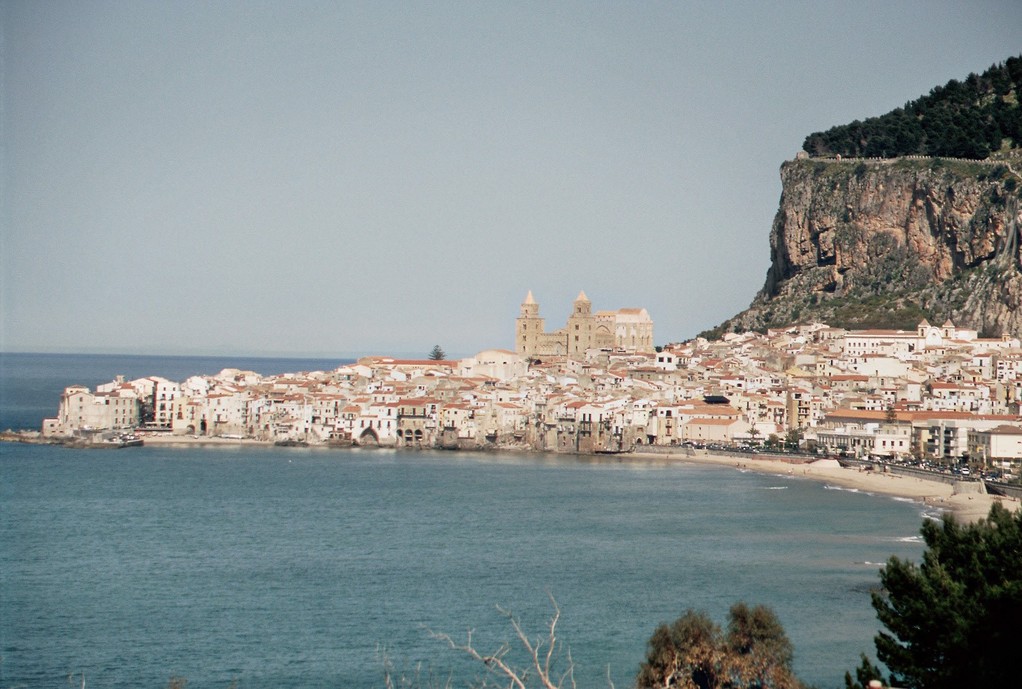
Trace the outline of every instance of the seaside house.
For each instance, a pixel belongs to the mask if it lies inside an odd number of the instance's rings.
[[[249,411],[253,393],[240,389],[234,389],[224,386],[221,391],[212,393],[206,397],[208,423],[206,433],[213,436],[226,435],[241,435],[251,433]]]
[[[172,413],[171,420],[171,432],[175,434],[187,434],[192,435],[205,434],[208,426],[207,417],[207,399],[203,397],[194,397],[186,395],[181,395],[171,402]]]
[[[43,431],[46,436],[66,437],[110,430],[132,430],[140,424],[138,396],[132,387],[118,385],[115,389],[108,392],[92,393],[87,386],[71,386],[65,389],[61,397],[56,420],[49,419],[44,422]]]
[[[1022,466],[1022,426],[1015,424],[1002,424],[986,430],[970,430],[968,436],[969,455],[983,465],[1001,468],[1017,467]]]
[[[703,443],[731,443],[739,433],[747,434],[748,424],[735,417],[722,417],[691,418],[683,423],[681,427],[681,436],[684,441]]]
[[[849,409],[830,412],[823,419],[816,432],[819,445],[833,452],[843,452],[854,456],[896,458],[908,456],[913,450],[913,414],[904,412],[870,411]]]
[[[439,401],[433,398],[425,397],[403,398],[396,402],[397,408],[396,438],[398,443],[402,445],[429,446],[435,444],[438,438],[439,418]]]

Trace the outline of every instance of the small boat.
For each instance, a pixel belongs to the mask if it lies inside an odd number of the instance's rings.
[[[131,447],[139,447],[144,445],[144,439],[134,434],[125,434],[120,437],[120,448]]]

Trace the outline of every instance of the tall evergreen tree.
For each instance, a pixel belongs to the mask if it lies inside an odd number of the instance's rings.
[[[810,155],[888,157],[919,155],[981,159],[1000,149],[1005,138],[1010,139],[1013,147],[1022,147],[1022,108],[1019,104],[1022,91],[1022,56],[1012,56],[1002,64],[992,66],[981,75],[970,74],[965,81],[952,80],[943,86],[934,87],[929,94],[881,116],[859,120],[809,135],[802,146]]]
[[[1016,686],[1018,681],[1017,653],[1022,649],[1022,510],[1012,514],[996,503],[985,520],[962,526],[950,515],[939,522],[927,521],[921,531],[927,547],[920,565],[893,557],[881,571],[882,590],[873,594],[873,605],[885,629],[875,639],[878,657],[891,671],[894,684],[911,689],[939,689]]]

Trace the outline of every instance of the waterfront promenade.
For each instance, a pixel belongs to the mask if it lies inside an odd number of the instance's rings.
[[[935,476],[933,480],[890,473],[843,467],[836,460],[794,461],[756,455],[688,454],[680,448],[676,453],[631,453],[635,457],[664,458],[676,461],[730,466],[742,471],[752,471],[781,476],[805,478],[848,490],[913,500],[933,508],[950,511],[961,521],[974,522],[988,515],[992,503],[998,502],[1011,511],[1020,510],[1020,500],[979,492],[980,481],[969,482],[975,489],[963,490],[941,480]]]

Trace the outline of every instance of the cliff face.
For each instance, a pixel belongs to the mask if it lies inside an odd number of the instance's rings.
[[[1017,157],[998,162],[950,161],[929,158],[882,161],[841,161],[795,160],[781,165],[782,195],[771,233],[771,266],[764,286],[749,308],[721,326],[723,330],[761,329],[817,319],[841,327],[889,327],[912,328],[924,317],[941,322],[950,317],[959,326],[975,328],[988,335],[1022,334],[1022,248],[1019,241],[1022,180],[1017,173],[1022,167]]]

